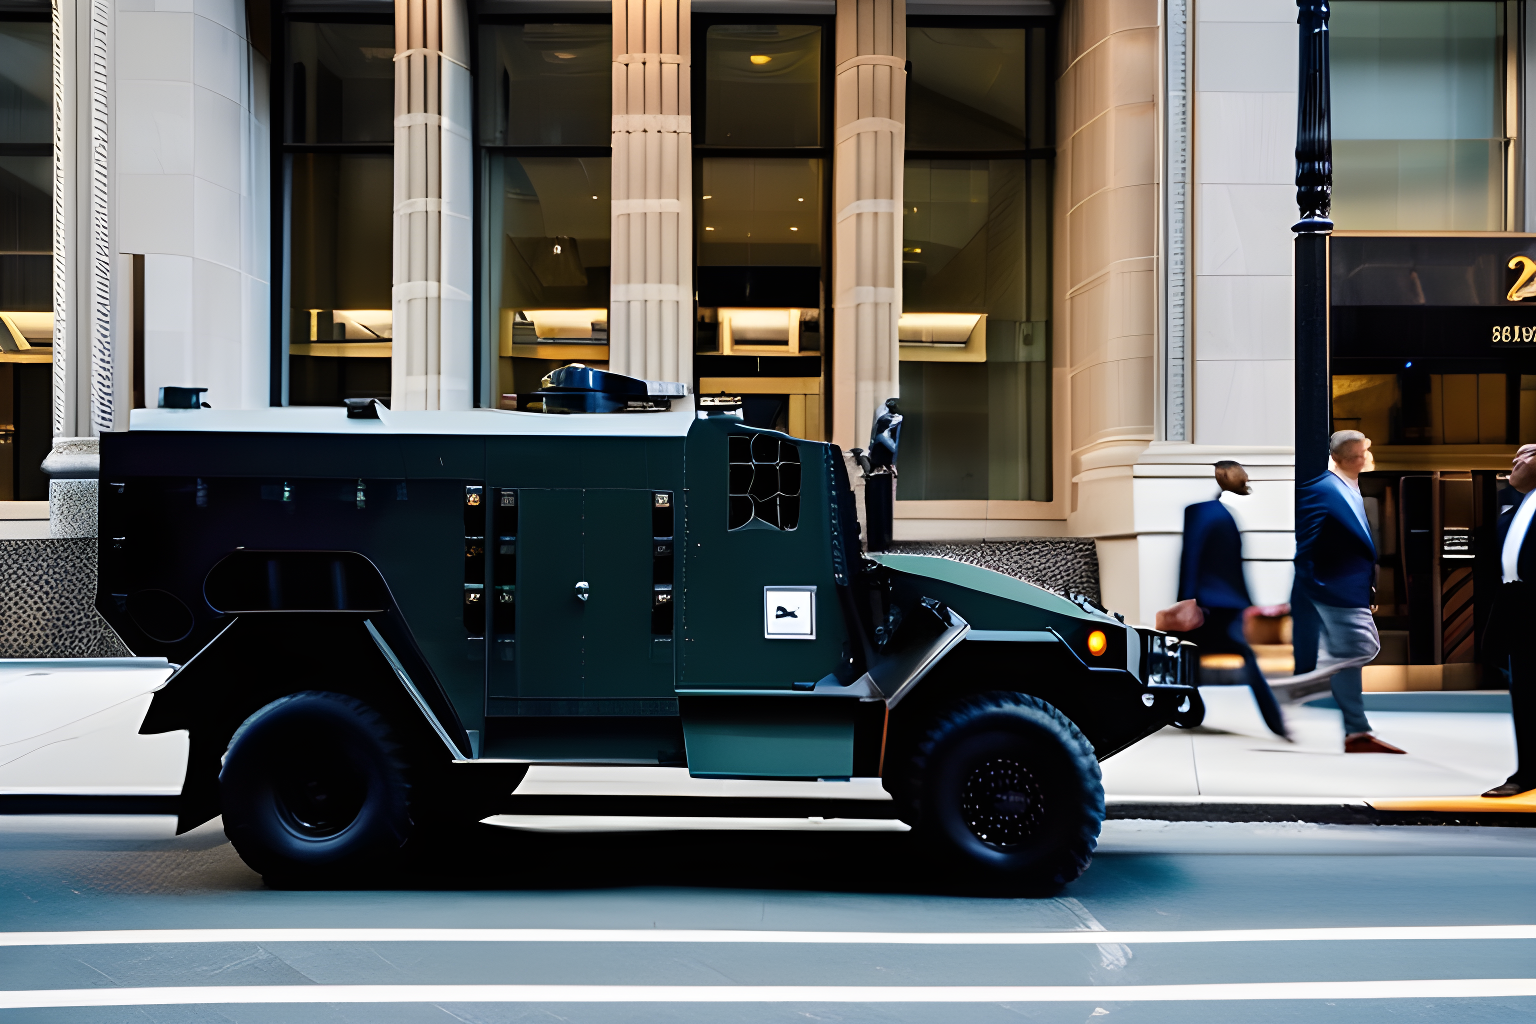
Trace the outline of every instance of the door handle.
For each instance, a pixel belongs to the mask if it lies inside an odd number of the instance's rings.
[[[585,581],[580,581],[575,584],[574,590],[576,598],[582,602],[586,602],[589,596],[590,590],[589,584]]]

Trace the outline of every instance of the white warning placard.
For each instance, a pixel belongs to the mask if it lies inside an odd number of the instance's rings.
[[[816,586],[765,586],[764,591],[764,621],[765,637],[773,639],[814,639],[816,635],[815,618]]]

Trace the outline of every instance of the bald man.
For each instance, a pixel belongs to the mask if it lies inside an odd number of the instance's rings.
[[[1486,792],[1484,797],[1499,798],[1514,796],[1536,789],[1536,763],[1523,760],[1528,752],[1536,759],[1536,656],[1531,639],[1532,626],[1536,623],[1536,531],[1531,528],[1536,512],[1536,445],[1523,445],[1515,456],[1509,477],[1509,485],[1520,497],[1502,510],[1498,520],[1499,549],[1501,554],[1502,585],[1496,595],[1484,637],[1484,653],[1496,657],[1509,672],[1517,761],[1516,769],[1506,782]]]

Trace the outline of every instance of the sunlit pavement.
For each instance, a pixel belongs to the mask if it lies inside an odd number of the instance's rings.
[[[1097,861],[1083,879],[1054,896],[1020,899],[977,898],[923,864],[909,835],[782,833],[532,835],[482,826],[418,872],[358,891],[272,891],[241,864],[215,822],[175,840],[169,818],[0,817],[0,1008],[0,1021],[977,1021],[1376,1021],[1528,1021],[1536,1012],[1536,845],[1529,830],[1109,821]]]

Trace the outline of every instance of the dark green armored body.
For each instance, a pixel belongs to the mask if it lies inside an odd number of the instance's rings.
[[[686,767],[691,776],[822,781],[879,777],[894,799],[883,812],[919,828],[938,851],[1006,882],[1070,880],[1086,866],[1104,811],[1096,761],[1171,723],[1196,724],[1202,711],[1190,677],[1192,648],[1009,577],[942,558],[861,554],[856,508],[838,449],[747,426],[731,414],[700,415],[689,398],[644,394],[617,412],[391,412],[387,409],[157,410],[135,414],[132,431],[103,437],[99,607],[137,655],[163,655],[182,666],[156,697],[143,731],[188,730],[192,739],[180,823],[187,829],[220,813],[242,856],[267,874],[313,876],[382,863],[422,842],[440,822],[516,810],[514,790],[531,764]],[[770,801],[745,813],[784,814]]]

